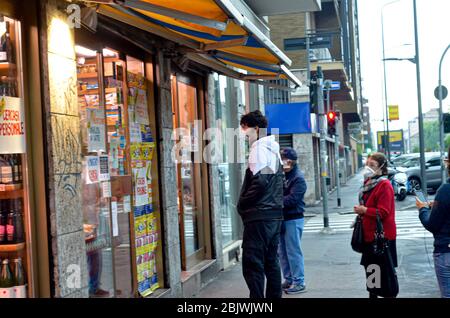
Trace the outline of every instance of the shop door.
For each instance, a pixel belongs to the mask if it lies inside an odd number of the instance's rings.
[[[173,95],[173,105],[175,136],[182,146],[178,152],[179,161],[176,165],[177,169],[178,211],[181,248],[182,270],[187,270],[206,258],[205,233],[206,235],[205,220],[208,208],[207,191],[205,187],[207,180],[201,160],[203,127],[202,122],[202,110],[199,81],[191,77],[179,75],[173,77],[172,83]]]

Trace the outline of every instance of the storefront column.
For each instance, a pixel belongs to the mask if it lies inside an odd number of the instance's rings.
[[[213,157],[209,158],[204,156],[203,160],[207,159],[210,164],[208,164],[210,179],[209,187],[210,185],[211,211],[211,224],[212,228],[213,252],[217,261],[214,265],[215,271],[214,269],[208,270],[213,275],[217,275],[218,270],[223,269],[223,256],[222,252],[223,248],[222,238],[221,217],[221,212],[219,176],[219,168],[218,164],[222,158],[215,158]],[[207,123],[207,128],[221,128],[217,126],[216,117],[216,113],[215,82],[214,77],[211,73],[207,78],[207,99],[206,103]],[[227,142],[223,138],[226,136],[222,136],[222,140],[218,143],[214,140],[211,141],[218,147],[222,147],[222,142]],[[215,138],[218,136],[210,136],[210,138]]]
[[[312,155],[314,151],[312,134],[293,134],[293,148],[297,151],[298,155],[298,164],[300,169],[304,174],[305,180],[307,184],[307,191],[304,196],[305,204],[308,205],[314,205],[316,202],[316,196],[315,192],[316,186],[315,184],[316,180],[315,176],[314,157]]]
[[[51,227],[51,250],[53,266],[53,276],[54,288],[53,297],[88,297],[88,282],[86,254],[83,227],[81,201],[81,164],[80,127],[77,100],[77,76],[74,46],[74,29],[69,26],[67,16],[61,9],[67,6],[67,2],[55,0],[41,1],[41,57],[43,68],[44,105],[46,128],[48,180],[48,203]]]
[[[159,136],[162,137],[159,143],[159,147],[161,162],[160,174],[161,194],[161,213],[164,224],[164,233],[165,277],[171,291],[168,297],[181,297],[182,293],[181,282],[181,268],[180,243],[177,198],[177,192],[176,167],[175,163],[172,159],[172,150],[175,142],[172,140],[173,126],[173,120],[171,86],[171,60],[163,55],[163,51],[158,51],[156,59],[157,101],[157,118],[159,130]]]

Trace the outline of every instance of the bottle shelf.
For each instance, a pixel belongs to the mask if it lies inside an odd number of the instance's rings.
[[[94,73],[78,73],[77,76],[78,79],[85,79],[96,78],[98,77],[98,73],[96,72]]]
[[[11,63],[7,62],[0,62],[0,71],[5,70],[16,69],[16,64]]]
[[[23,250],[25,247],[25,243],[19,243],[15,244],[6,244],[0,245],[0,252],[15,252]]]
[[[1,200],[6,199],[17,199],[23,197],[23,189],[21,189],[21,185],[17,185],[18,189],[11,190],[5,191],[1,191],[1,185],[0,188],[0,198]]]
[[[84,95],[98,95],[99,93],[98,89],[89,89],[85,90],[79,90],[78,93],[79,96]],[[115,93],[117,92],[117,88],[105,88],[105,92],[106,94],[111,93]]]

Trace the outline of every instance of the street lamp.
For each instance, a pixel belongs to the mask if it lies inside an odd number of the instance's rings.
[[[444,157],[444,132],[442,102],[443,98],[442,79],[441,81],[442,75],[442,63],[445,55],[449,49],[450,45],[448,45],[441,57],[439,65],[439,76],[438,80],[439,100],[439,114],[440,136],[440,144],[441,166],[441,173],[442,183],[444,183],[445,182],[446,172],[443,161]]]
[[[386,133],[387,131],[386,153],[387,151],[388,162],[390,162],[390,145],[389,124],[388,109],[387,98],[387,94],[386,73],[386,68],[384,60],[385,60],[385,55],[384,34],[384,24],[383,11],[385,7],[389,5],[400,1],[398,0],[390,2],[382,6],[381,10],[381,14],[382,36],[382,45],[383,63],[384,81],[385,113],[385,119],[386,127],[384,135],[386,141]]]
[[[413,0],[414,22],[415,47],[415,56],[416,72],[417,84],[418,106],[419,132],[420,163],[422,183],[422,189],[425,194],[427,194],[427,190],[426,169],[425,163],[424,140],[423,120],[422,107],[421,93],[420,76],[420,72],[419,51],[418,34],[417,11],[416,4],[416,0]]]

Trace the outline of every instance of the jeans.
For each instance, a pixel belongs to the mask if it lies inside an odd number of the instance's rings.
[[[436,274],[441,294],[442,298],[450,298],[450,253],[434,253],[434,261]]]
[[[242,246],[243,249],[242,262],[243,275],[250,292],[250,298],[264,298],[264,291],[265,277],[267,280],[265,298],[281,298],[282,294],[281,283],[281,276],[278,256],[277,253],[279,242],[281,226],[282,221],[274,221],[254,221],[244,225],[243,243]]]
[[[304,218],[300,218],[292,220],[283,221],[281,232],[279,249],[278,251],[284,279],[291,284],[300,285],[305,285],[304,270],[304,259],[301,247],[301,239],[304,226]]]
[[[89,290],[90,294],[94,294],[97,290],[99,288],[100,282],[101,271],[102,265],[101,266],[102,261],[102,257],[101,252],[100,250],[92,252],[91,252],[87,254],[87,258],[89,274]]]

